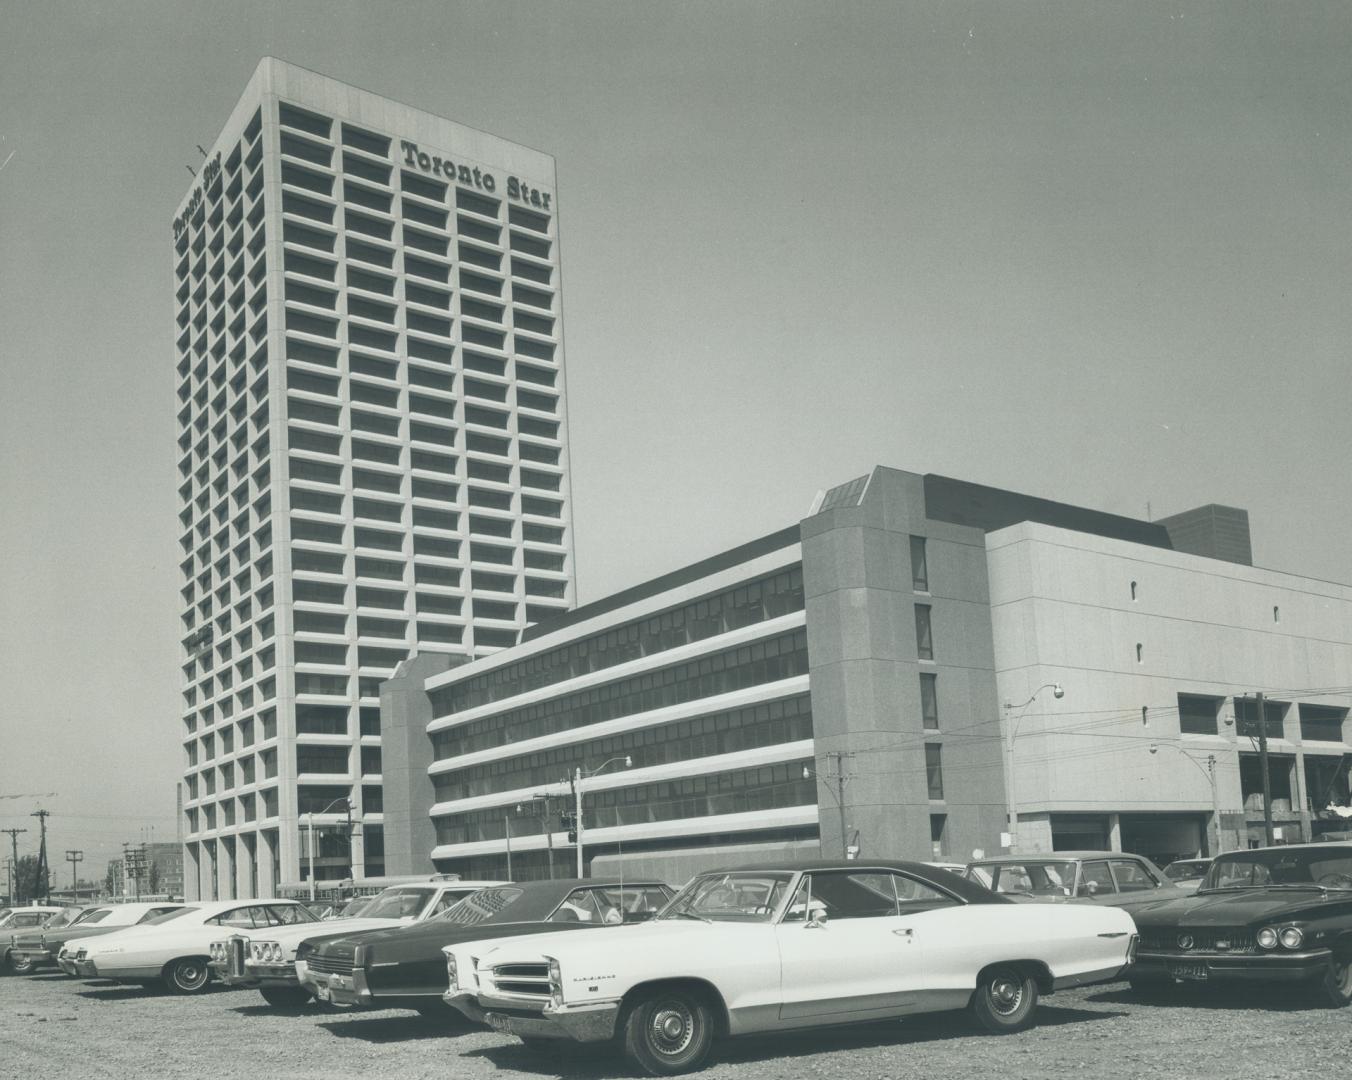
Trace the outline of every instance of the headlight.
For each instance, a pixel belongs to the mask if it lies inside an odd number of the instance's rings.
[[[209,945],[209,954],[212,962],[219,962],[222,957],[222,951],[219,943],[214,942]]]
[[[1278,943],[1278,935],[1276,930],[1270,927],[1264,927],[1257,933],[1257,943],[1261,948],[1270,950],[1276,947]]]
[[[263,945],[258,942],[250,942],[250,953],[253,960],[262,962],[265,958],[265,951]]]
[[[557,960],[551,957],[545,957],[549,965],[549,982],[551,998],[554,1005],[558,1007],[563,1006],[563,992],[560,966]]]
[[[446,952],[446,963],[448,984],[450,991],[455,991],[459,989],[457,960],[452,952]]]
[[[1303,941],[1303,933],[1298,927],[1287,927],[1280,932],[1280,942],[1284,948],[1292,950],[1299,948]]]
[[[285,953],[283,947],[278,943],[271,944],[271,959],[273,963],[282,963],[285,958]]]

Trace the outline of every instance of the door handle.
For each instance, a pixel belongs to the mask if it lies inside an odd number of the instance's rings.
[[[893,934],[897,936],[903,937],[909,942],[914,939],[914,931],[910,928],[899,928],[892,931]]]

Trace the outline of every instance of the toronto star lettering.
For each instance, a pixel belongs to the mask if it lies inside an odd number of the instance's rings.
[[[416,143],[401,139],[400,146],[404,154],[404,164],[446,179],[451,182],[492,193],[497,191],[497,180],[493,174],[474,166],[454,163],[451,159],[431,154],[420,149]],[[551,194],[534,187],[516,176],[507,176],[507,193],[510,198],[531,206],[547,211],[551,210]]]

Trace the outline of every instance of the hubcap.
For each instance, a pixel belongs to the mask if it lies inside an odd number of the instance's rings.
[[[1022,1001],[1023,993],[1022,983],[1007,977],[1001,977],[992,982],[990,992],[993,1008],[1002,1015],[1007,1015],[1017,1011]]]
[[[692,1013],[684,1004],[676,1002],[668,1002],[660,1005],[654,1011],[650,1027],[652,1044],[655,1051],[667,1056],[679,1054],[689,1046],[693,1038],[694,1019]]]
[[[181,986],[188,987],[195,987],[200,983],[203,973],[201,969],[195,964],[185,964],[179,968],[179,981]]]

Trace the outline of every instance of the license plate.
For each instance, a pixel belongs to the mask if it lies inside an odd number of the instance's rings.
[[[1209,976],[1206,964],[1199,962],[1194,963],[1182,962],[1173,962],[1168,965],[1168,969],[1171,976],[1177,979],[1189,981],[1206,981]]]
[[[509,1020],[505,1015],[489,1013],[487,1017],[488,1024],[496,1031],[504,1033],[510,1033],[509,1028]]]

